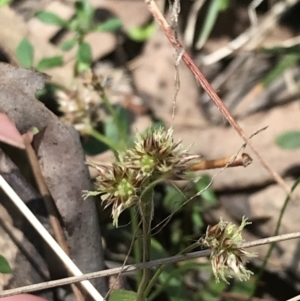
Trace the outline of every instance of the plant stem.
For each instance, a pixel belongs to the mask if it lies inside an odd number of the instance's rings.
[[[154,186],[150,186],[142,195],[139,208],[142,221],[142,225],[143,231],[142,236],[143,258],[143,263],[144,263],[150,260],[151,238],[151,223],[153,215],[153,204]],[[137,296],[136,301],[145,301],[145,291],[149,282],[150,274],[150,269],[146,268],[143,271],[143,275],[137,292]]]
[[[275,242],[272,242],[269,247],[268,251],[265,257],[262,265],[256,277],[253,290],[248,300],[252,300],[253,298],[259,282],[264,272],[268,261],[270,257],[272,252],[275,245]],[[273,236],[277,236],[278,235],[282,220],[284,213],[290,200],[290,196],[289,194],[286,198],[282,208],[277,222],[275,231]],[[293,192],[295,188],[299,185],[300,181],[300,176],[295,182],[293,185],[291,189],[291,193]]]
[[[156,272],[149,282],[149,283],[145,290],[145,296],[148,296],[152,288],[160,275],[167,266],[167,264],[163,264],[165,265],[161,265]],[[199,247],[199,243],[197,242],[193,244],[181,251],[178,255],[183,254],[185,254],[191,251],[197,247]],[[150,300],[152,299],[151,297]]]
[[[133,239],[135,240],[134,243],[134,254],[135,262],[138,263],[142,261],[142,256],[141,249],[142,251],[140,240],[135,238],[138,236],[139,232],[138,226],[139,228],[138,222],[137,215],[134,208],[130,208],[131,222],[131,227]],[[137,286],[137,290],[139,286],[142,278],[142,270],[137,270],[136,272]]]
[[[112,105],[107,97],[105,92],[104,89],[100,83],[99,82],[96,86],[96,89],[99,93],[101,97],[103,102],[110,113],[118,130],[118,131],[123,143],[123,146],[126,147],[126,135],[124,131],[124,129],[121,125],[115,109]]]
[[[118,150],[118,146],[116,145],[109,139],[107,137],[96,130],[95,129],[91,129],[88,133],[89,135],[93,137],[99,141],[104,143],[105,144],[114,151],[117,152]]]

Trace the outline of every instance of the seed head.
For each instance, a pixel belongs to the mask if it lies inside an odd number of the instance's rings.
[[[210,258],[212,265],[212,269],[218,283],[220,279],[228,283],[227,278],[237,277],[241,281],[248,280],[253,273],[245,268],[246,257],[255,257],[256,254],[246,252],[241,246],[244,241],[241,234],[244,227],[248,224],[247,219],[243,217],[241,225],[239,227],[229,222],[225,222],[221,219],[219,223],[212,227],[208,227],[204,237],[200,238],[199,242],[205,246],[211,248],[211,253]]]
[[[167,131],[161,127],[157,129],[148,131],[145,137],[139,134],[137,135],[134,148],[127,150],[121,157],[121,161],[123,162],[132,168],[141,170],[144,175],[149,177],[154,176],[154,177],[171,172],[173,174],[179,173],[186,169],[187,164],[190,160],[187,160],[187,150],[183,149],[182,146],[181,141],[177,142],[173,142],[173,131],[170,127]],[[190,156],[191,160],[196,157]]]
[[[118,226],[118,218],[121,213],[126,209],[133,206],[137,205],[138,201],[139,201],[140,189],[143,185],[143,183],[146,179],[143,177],[135,170],[127,168],[118,163],[113,163],[113,165],[108,167],[106,166],[96,166],[99,173],[95,183],[97,190],[97,194],[101,194],[101,198],[105,208],[112,205],[112,210],[113,224]],[[90,194],[96,194],[95,192]]]

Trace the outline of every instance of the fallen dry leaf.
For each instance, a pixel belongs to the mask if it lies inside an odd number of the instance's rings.
[[[63,221],[64,228],[70,251],[70,255],[74,261],[83,272],[90,272],[103,269],[104,265],[102,254],[101,239],[97,212],[93,199],[83,202],[82,195],[82,190],[92,190],[91,182],[88,173],[88,169],[84,162],[84,156],[78,134],[75,129],[62,124],[57,117],[40,102],[35,99],[34,94],[37,89],[41,89],[48,76],[42,73],[12,66],[8,64],[0,63],[0,109],[15,123],[17,128],[22,134],[27,132],[34,126],[38,128],[40,133],[34,136],[34,147],[40,162],[43,175]],[[106,292],[105,283],[102,279],[97,279],[94,283],[101,293]],[[86,260],[86,254],[89,254],[89,261]]]
[[[13,146],[23,149],[25,148],[22,137],[21,135],[12,121],[10,120],[6,114],[0,112],[0,141],[4,142]]]

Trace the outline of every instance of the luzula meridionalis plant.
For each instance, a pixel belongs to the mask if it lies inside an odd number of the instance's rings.
[[[246,252],[241,246],[244,241],[241,234],[242,230],[246,225],[251,224],[244,216],[241,224],[239,227],[229,222],[223,221],[221,218],[220,222],[212,227],[208,226],[206,233],[198,242],[202,245],[211,248],[211,253],[210,258],[214,275],[218,283],[220,279],[228,283],[227,278],[237,277],[241,281],[249,280],[250,276],[254,273],[246,269],[245,265],[247,257],[255,257],[257,254]]]
[[[143,232],[142,236],[143,244],[143,262],[150,260],[151,223],[153,215],[153,193],[155,185],[160,181],[184,179],[187,172],[194,169],[199,164],[200,158],[198,155],[190,155],[186,149],[182,145],[181,141],[174,142],[172,129],[165,130],[163,127],[157,129],[148,131],[145,136],[137,134],[134,147],[130,148],[123,152],[119,152],[117,158],[119,159],[109,167],[93,165],[98,171],[98,176],[96,179],[96,191],[92,192],[86,192],[86,196],[99,194],[105,207],[112,205],[112,210],[113,224],[118,226],[119,215],[128,208],[133,207],[138,208],[142,223]],[[211,260],[214,274],[217,280],[221,279],[227,282],[226,278],[236,275],[241,280],[245,280],[249,278],[251,274],[245,267],[243,261],[245,257],[253,255],[244,251],[241,247],[242,239],[241,232],[246,224],[246,219],[244,219],[241,225],[238,229],[232,224],[221,220],[219,224],[207,229],[206,235],[198,240],[198,246],[201,245],[212,249]],[[145,269],[139,287],[137,294],[137,301],[145,300],[147,294],[151,288],[149,271]]]
[[[174,142],[172,128],[166,131],[162,128],[154,130],[149,130],[144,137],[137,133],[134,147],[118,154],[119,161],[113,163],[111,167],[92,165],[98,170],[99,174],[96,180],[96,192],[87,192],[87,195],[94,194],[101,194],[101,198],[106,207],[112,204],[112,213],[114,225],[118,225],[118,218],[121,212],[130,207],[137,206],[142,202],[142,197],[146,190],[153,189],[152,184],[167,179],[178,179],[178,177],[183,177],[188,168],[200,157],[197,155],[188,155],[187,150],[182,148],[181,142]]]

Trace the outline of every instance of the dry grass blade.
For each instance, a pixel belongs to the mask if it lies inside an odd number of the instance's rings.
[[[182,59],[194,75],[196,79],[200,84],[218,108],[222,114],[242,138],[249,146],[265,169],[269,172],[277,183],[285,190],[288,195],[290,195],[290,189],[281,176],[274,170],[272,168],[252,145],[249,139],[234,118],[222,101],[201,72],[187,52],[183,52]],[[177,52],[183,48],[179,41],[175,38],[173,31],[162,14],[159,10],[154,0],[145,0],[145,4],[146,3],[155,20],[157,21],[161,28],[165,33],[170,42]]]
[[[251,11],[250,18],[254,26],[250,27],[250,28],[228,44],[220,49],[206,56],[202,59],[202,63],[206,65],[210,65],[217,62],[233,53],[233,52],[246,45],[246,50],[252,50],[256,48],[263,40],[270,31],[275,28],[278,21],[284,12],[285,12],[298,2],[298,0],[287,0],[283,1],[280,1],[274,5],[268,15],[264,19],[259,26],[256,26],[255,17],[253,18],[254,14],[252,9]],[[254,1],[254,8],[257,1]],[[261,2],[260,0],[257,2]]]

